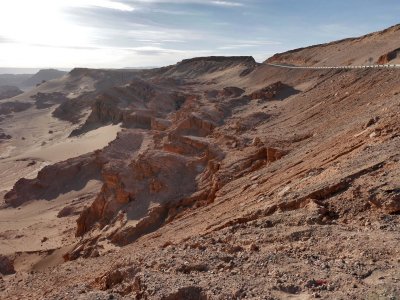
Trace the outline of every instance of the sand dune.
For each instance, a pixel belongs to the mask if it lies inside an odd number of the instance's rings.
[[[35,148],[15,157],[17,159],[35,159],[53,163],[69,159],[70,158],[79,156],[105,147],[108,143],[116,138],[117,134],[121,129],[119,125],[108,125],[89,132],[78,137],[66,138],[62,141],[48,145],[46,145]]]

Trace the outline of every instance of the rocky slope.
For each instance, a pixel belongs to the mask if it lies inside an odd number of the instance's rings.
[[[59,78],[66,74],[67,72],[54,69],[43,69],[38,72],[28,79],[22,82],[21,85],[22,86],[26,88],[29,87],[33,87],[47,81]]]
[[[60,195],[81,189],[90,180],[102,180],[102,187],[78,213],[74,239],[66,237],[65,248],[51,250],[32,272],[21,272],[3,277],[0,286],[7,299],[35,298],[58,299],[313,299],[363,299],[374,297],[393,299],[400,296],[399,283],[400,253],[398,249],[400,202],[400,124],[400,74],[398,70],[292,70],[257,64],[251,57],[220,58],[211,57],[186,60],[176,65],[158,69],[138,71],[74,70],[61,82],[45,85],[48,93],[58,91],[66,96],[53,114],[78,124],[72,135],[79,135],[104,125],[120,123],[123,128],[116,139],[103,149],[43,168],[35,179],[20,179],[5,196],[6,209],[22,208],[39,199],[51,202]],[[361,41],[374,53],[392,52],[393,37],[399,32],[398,26],[364,37],[294,51],[276,56],[268,61],[287,63],[309,63],[309,57],[327,57],[326,64],[344,64],[358,52]],[[88,117],[81,121],[82,109],[91,109]],[[353,63],[364,61],[363,51],[359,53]],[[18,265],[22,258],[16,254],[13,261]],[[61,215],[69,212],[66,206]]]
[[[54,69],[43,69],[34,74],[0,74],[0,86],[15,86],[23,90],[29,90],[47,81],[56,79],[60,78],[66,74],[67,72]]]
[[[19,88],[12,86],[0,86],[0,100],[7,99],[7,98],[11,98],[18,95],[24,93]]]
[[[22,82],[29,79],[31,76],[32,78],[32,74],[0,74],[0,86],[15,86],[19,88],[23,87],[22,86]]]
[[[283,63],[296,65],[317,66],[355,65],[384,64],[400,64],[400,57],[398,54],[398,41],[400,37],[400,25],[396,25],[387,29],[356,38],[351,38],[326,44],[297,49],[285,53],[277,54],[268,59],[267,62],[276,63]]]

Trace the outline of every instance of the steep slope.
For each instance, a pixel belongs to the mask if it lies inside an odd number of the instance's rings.
[[[399,295],[398,278],[400,255],[397,245],[400,237],[399,150],[400,74],[398,70],[292,70],[257,64],[250,57],[189,59],[167,68],[139,71],[125,83],[119,82],[119,72],[100,70],[75,70],[67,76],[76,79],[73,90],[82,85],[83,73],[92,78],[115,78],[114,85],[89,91],[86,99],[91,111],[79,130],[90,133],[97,126],[121,122],[124,128],[115,140],[103,149],[43,168],[37,178],[20,180],[5,197],[8,211],[33,205],[40,199],[58,204],[59,196],[71,193],[92,180],[102,180],[102,188],[96,192],[62,212],[77,212],[76,240],[65,234],[63,248],[40,254],[44,258],[28,270],[39,271],[34,273],[21,272],[25,255],[14,256],[17,274],[4,278],[5,297],[30,298],[130,299],[231,299],[254,298],[283,299],[365,299],[369,297],[384,297],[395,299]],[[329,63],[345,64],[333,46],[346,49],[349,57],[353,51],[347,40],[275,56],[282,63],[308,62],[309,56],[331,57]],[[397,27],[352,41],[356,53],[362,39],[375,53],[387,51]],[[63,103],[80,103],[70,95]],[[365,59],[362,50],[354,61]],[[57,184],[51,183],[57,176]]]
[[[309,47],[292,50],[285,53],[277,54],[267,60],[266,62],[275,63],[280,63],[297,65],[316,66],[360,65],[379,64],[400,64],[400,56],[398,40],[400,39],[400,25],[396,25],[385,30],[373,33],[357,38],[351,38],[322,45],[318,45]]]

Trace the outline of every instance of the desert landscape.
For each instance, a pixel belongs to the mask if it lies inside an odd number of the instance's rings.
[[[0,299],[364,299],[400,299],[400,68],[338,69],[307,70],[274,66],[348,66],[400,64],[400,24],[385,30],[362,36],[276,54],[259,64],[252,56],[211,56],[186,59],[174,65],[150,69],[103,69],[75,68],[70,71],[44,70],[29,78],[20,77],[21,86],[0,86]]]

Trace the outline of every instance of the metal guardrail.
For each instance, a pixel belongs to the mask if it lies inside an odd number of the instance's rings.
[[[350,66],[319,66],[321,67],[313,66],[297,66],[276,64],[268,63],[263,63],[266,65],[283,68],[294,69],[310,69],[314,70],[325,69],[389,69],[400,68],[400,64],[395,64],[375,65],[370,65]]]

